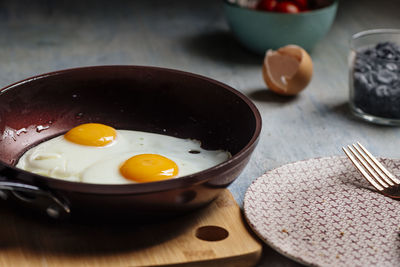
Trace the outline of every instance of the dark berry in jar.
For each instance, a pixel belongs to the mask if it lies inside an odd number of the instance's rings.
[[[379,117],[400,119],[400,45],[393,42],[381,42],[374,46],[361,49],[357,51],[352,71],[353,89],[353,104],[365,113]]]

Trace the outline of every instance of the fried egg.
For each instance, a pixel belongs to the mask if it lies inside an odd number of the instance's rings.
[[[138,131],[124,130],[118,130],[106,125],[95,123],[86,123],[73,128],[65,134],[43,142],[24,153],[15,167],[34,173],[67,181],[102,184],[121,184],[151,182],[180,177],[202,171],[224,162],[232,156],[229,152],[221,150],[206,150],[201,147],[201,142],[190,139],[184,139],[158,134]]]

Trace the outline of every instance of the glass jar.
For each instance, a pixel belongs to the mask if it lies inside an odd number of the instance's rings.
[[[371,122],[387,125],[400,125],[400,30],[394,29],[375,29],[361,32],[353,35],[350,44],[349,68],[350,94],[350,107],[352,111],[356,116]]]

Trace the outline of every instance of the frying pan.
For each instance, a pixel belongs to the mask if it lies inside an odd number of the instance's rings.
[[[221,191],[236,179],[247,163],[257,143],[261,128],[261,117],[255,105],[245,96],[231,87],[211,79],[194,74],[170,69],[140,66],[96,66],[62,70],[37,76],[15,83],[0,90],[0,198],[7,200],[11,204],[36,210],[55,218],[76,218],[96,216],[105,216],[113,218],[174,216],[203,206],[215,199]],[[143,131],[162,134],[182,138],[188,138],[200,140],[204,149],[223,149],[231,152],[232,158],[212,168],[184,177],[157,182],[119,185],[91,184],[65,181],[34,174],[14,167],[19,158],[25,151],[43,141],[62,134],[77,125],[90,122],[98,122],[120,129]]]

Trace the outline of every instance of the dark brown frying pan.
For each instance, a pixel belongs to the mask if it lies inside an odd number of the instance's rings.
[[[261,128],[260,114],[252,102],[242,94],[228,86],[213,80],[197,75],[179,71],[161,68],[137,66],[100,66],[63,70],[30,78],[3,88],[0,93],[0,197],[25,206],[38,209],[53,217],[81,217],[85,215],[127,216],[160,216],[177,214],[197,208],[210,202],[239,175],[247,163],[257,143]],[[29,148],[47,139],[64,133],[72,127],[85,122],[97,122],[109,125],[117,129],[127,129],[159,133],[182,138],[190,138],[200,140],[204,149],[222,149],[230,151],[233,157],[227,161],[207,170],[180,178],[158,182],[126,185],[106,185],[69,182],[33,174],[14,167],[20,156]]]

